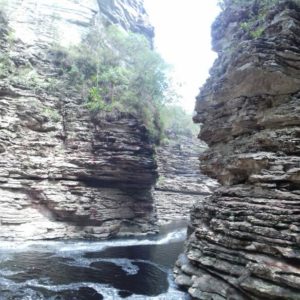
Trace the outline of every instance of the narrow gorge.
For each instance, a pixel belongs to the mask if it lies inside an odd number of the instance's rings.
[[[176,281],[179,285],[186,287],[193,298],[205,300],[238,299],[300,299],[300,222],[300,100],[299,91],[300,83],[299,60],[300,1],[223,1],[223,11],[212,26],[213,48],[219,55],[211,71],[211,77],[202,88],[197,100],[195,122],[203,123],[199,137],[209,145],[209,149],[201,157],[201,169],[210,176],[217,179],[222,185],[213,194],[195,206],[191,215],[191,226],[194,230],[187,241],[185,254],[180,257],[175,267]]]
[[[167,109],[173,105],[171,93],[166,74],[168,67],[155,50],[155,34],[142,0],[2,0],[0,6],[0,300],[100,300],[104,299],[213,300],[300,300],[300,0],[218,0],[221,12],[212,26],[212,46],[218,56],[210,71],[210,75],[196,99],[194,119],[199,137],[185,120],[180,123],[180,117],[191,119],[183,108],[174,107],[174,115]]]
[[[85,87],[76,87],[79,74],[69,55],[91,33],[95,40],[110,24],[116,24],[126,31],[143,35],[153,45],[154,30],[143,7],[142,1],[86,1],[84,5],[71,0],[62,2],[53,1],[12,1],[2,4],[1,25],[1,72],[0,133],[1,145],[0,201],[1,239],[10,240],[100,238],[116,236],[158,233],[158,224],[165,224],[178,219],[187,219],[196,194],[202,196],[210,192],[216,183],[200,173],[196,161],[206,146],[187,133],[181,134],[169,133],[170,139],[155,150],[154,142],[142,119],[131,113],[116,110],[109,112],[102,111],[90,112],[83,95]],[[187,159],[189,166],[182,167],[182,162]],[[86,61],[87,66],[95,61]],[[87,59],[79,57],[76,61]],[[63,70],[68,69],[67,76]]]

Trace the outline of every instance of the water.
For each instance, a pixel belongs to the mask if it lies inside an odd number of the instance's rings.
[[[186,229],[182,228],[182,224],[172,224],[172,226],[165,227],[160,235],[154,238],[113,240],[97,242],[32,242],[24,243],[2,242],[0,246],[0,300],[36,300],[40,299],[59,300],[89,300],[112,299],[144,300],[148,299],[167,300],[184,300],[189,299],[185,293],[177,289],[172,276],[172,267],[179,254],[183,249],[183,242],[186,236]]]

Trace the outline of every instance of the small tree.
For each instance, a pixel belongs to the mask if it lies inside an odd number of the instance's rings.
[[[66,51],[68,54],[63,60],[59,59],[57,63],[66,70],[68,80],[74,86],[81,90],[87,103],[87,107],[93,111],[102,110],[109,111],[116,109],[133,113],[143,120],[154,140],[159,141],[161,134],[161,130],[160,111],[160,107],[171,101],[169,95],[174,94],[171,90],[171,84],[167,72],[169,67],[157,53],[151,49],[148,40],[144,37],[140,35],[132,33],[128,33],[115,26],[111,26],[104,30],[100,31],[95,29],[88,34],[80,47],[74,47]]]

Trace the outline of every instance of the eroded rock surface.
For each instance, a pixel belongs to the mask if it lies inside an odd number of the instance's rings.
[[[102,18],[110,24],[119,24],[126,30],[145,35],[152,43],[154,35],[154,29],[149,22],[148,17],[143,6],[143,0],[98,0],[99,5]]]
[[[0,93],[0,239],[43,239],[66,238],[104,238],[114,235],[154,233],[157,229],[156,218],[151,191],[157,177],[156,164],[153,156],[154,150],[144,125],[132,115],[123,113],[91,114],[73,86],[65,86],[59,91],[53,91],[53,79],[56,79],[59,71],[49,50],[54,41],[69,44],[76,44],[90,27],[101,22],[100,12],[97,1],[60,1],[17,1],[10,1],[5,8],[8,18],[1,15],[0,26],[1,60]],[[132,1],[136,4],[128,9],[126,23],[135,20],[140,13],[144,14],[139,2]],[[130,18],[130,11],[134,17]]]
[[[158,220],[161,225],[175,220],[188,220],[191,209],[196,202],[199,203],[217,187],[216,181],[211,179],[200,172],[199,163],[199,156],[208,146],[196,138],[187,134],[175,134],[171,132],[168,135],[168,141],[164,143],[157,148],[156,155],[158,167],[159,178],[156,184],[154,194],[155,204],[157,211]]]
[[[50,43],[54,40],[62,45],[79,44],[83,35],[89,31],[91,25],[96,24],[100,26],[113,24],[117,24],[121,26],[126,30],[145,35],[151,42],[154,36],[154,28],[149,24],[148,16],[145,11],[142,0],[87,0],[83,1],[69,0],[32,0],[13,0],[0,2],[0,7],[5,10],[9,17],[11,27],[13,28],[15,36],[28,44],[34,45],[40,42],[46,43]]]
[[[299,55],[300,7],[295,1],[279,1],[276,5],[262,7],[268,1],[254,1],[248,6],[229,5],[213,25],[213,45],[219,56],[211,72],[211,77],[202,89],[197,101],[195,120],[204,124],[200,136],[210,147],[202,156],[201,166],[205,173],[217,179],[223,186],[193,209],[191,221],[194,231],[187,242],[186,251],[180,258],[175,269],[177,283],[188,288],[189,293],[196,299],[300,299],[300,213],[299,209],[300,199],[300,86]]]

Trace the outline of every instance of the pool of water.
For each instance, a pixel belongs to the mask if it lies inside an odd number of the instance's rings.
[[[161,234],[155,237],[142,239],[138,238],[113,240],[97,242],[87,241],[70,241],[64,242],[54,241],[17,243],[13,242],[1,242],[0,247],[0,299],[23,300],[47,299],[60,300],[137,299],[184,300],[189,298],[185,292],[179,290],[172,279],[172,268],[176,259],[183,249],[183,243],[186,236],[186,230],[180,222],[162,228]]]

